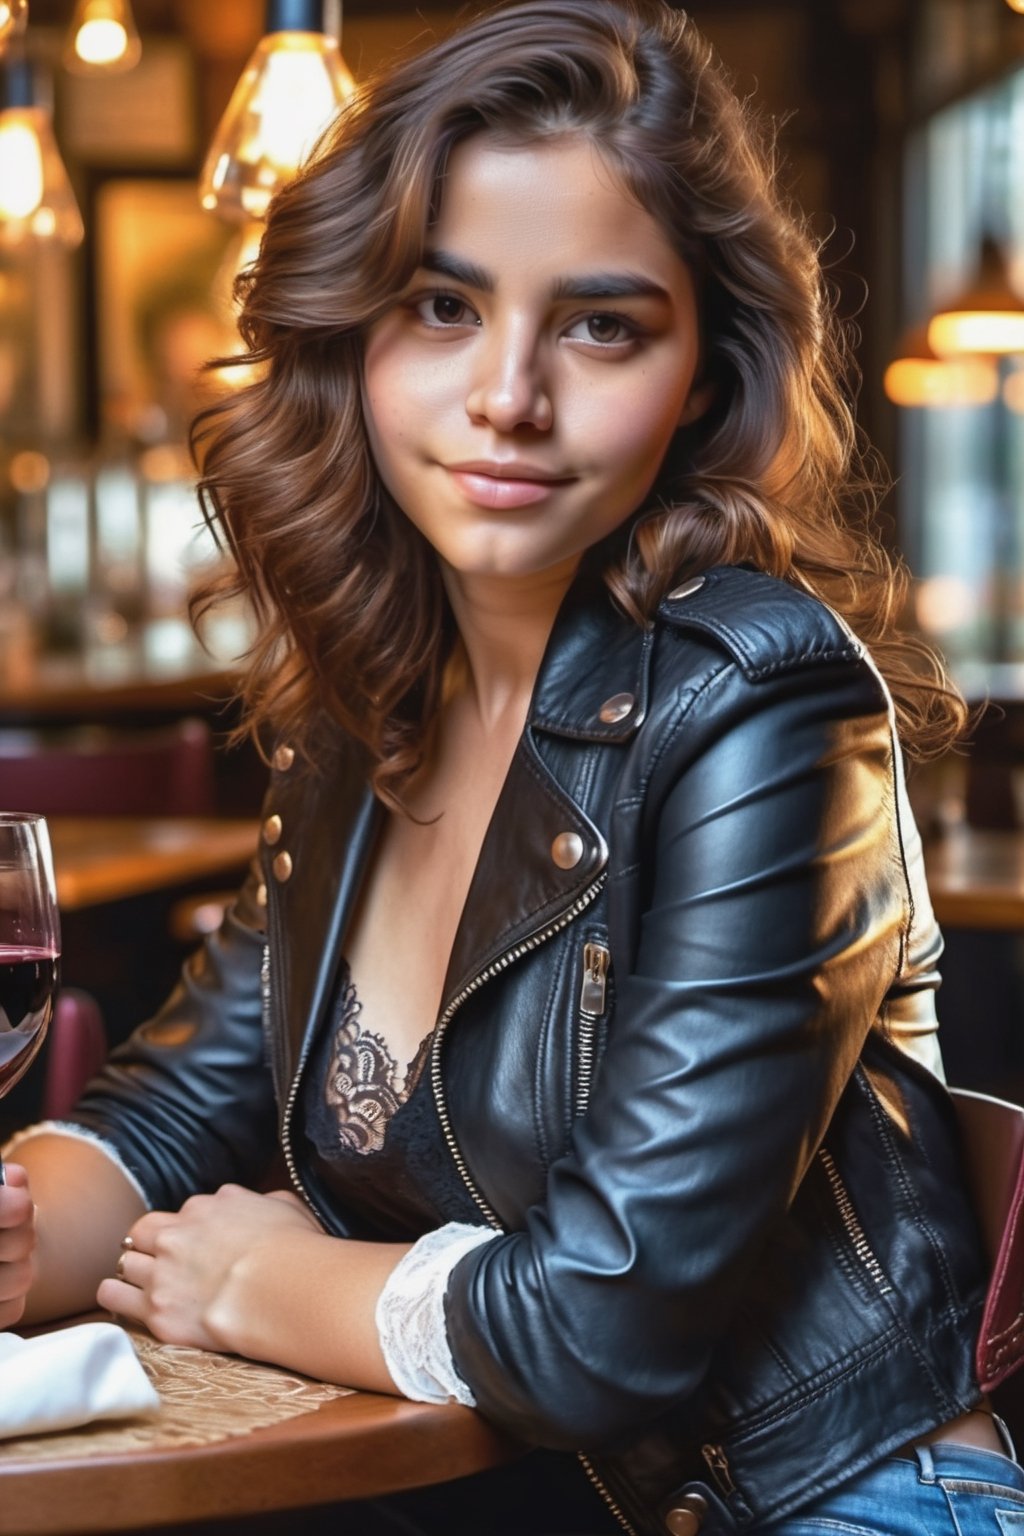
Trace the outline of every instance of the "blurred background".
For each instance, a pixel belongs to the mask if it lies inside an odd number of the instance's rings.
[[[454,24],[460,7],[378,0],[260,0],[0,0],[0,805],[5,802],[4,760],[127,745],[198,719],[215,744],[233,725],[232,668],[249,635],[245,612],[221,612],[199,647],[184,614],[190,583],[217,563],[217,550],[198,518],[184,432],[210,381],[196,377],[203,359],[235,350],[230,281],[257,238],[265,204],[349,88],[397,49],[418,48]],[[907,623],[935,640],[981,716],[973,748],[914,776],[913,794],[928,841],[936,900],[950,937],[944,1000],[953,1076],[1009,1091],[1021,1075],[1024,1043],[1016,1041],[1024,993],[1024,165],[1024,0],[698,0],[689,10],[717,46],[739,89],[777,120],[785,181],[819,233],[842,315],[857,326],[861,422],[893,472],[884,530],[915,572]],[[166,887],[159,919],[159,963],[131,969],[138,941],[134,915],[115,909],[125,948],[111,975],[87,975],[117,1033],[163,983],[175,949],[166,943],[169,908],[203,879]],[[202,793],[176,809],[223,819],[257,815],[263,771],[251,752],[213,753]],[[34,807],[75,816],[126,813],[109,792]],[[165,789],[135,813],[170,814]],[[189,941],[189,919],[179,915],[176,944]]]

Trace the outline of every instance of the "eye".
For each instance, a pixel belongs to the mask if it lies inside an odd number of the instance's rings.
[[[437,292],[420,299],[415,305],[415,309],[420,319],[428,326],[434,328],[444,328],[478,324],[478,317],[467,302],[454,294],[445,292]]]
[[[632,322],[615,313],[602,311],[589,314],[574,323],[567,333],[568,339],[593,343],[602,346],[619,346],[635,341],[637,337],[637,328]]]

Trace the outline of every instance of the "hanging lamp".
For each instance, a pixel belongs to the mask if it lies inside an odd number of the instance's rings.
[[[1024,300],[1012,285],[1004,255],[995,240],[986,235],[982,243],[980,264],[976,277],[954,300],[934,314],[928,326],[928,343],[940,357],[974,354],[998,355],[1024,351]]]
[[[988,404],[995,399],[998,389],[997,370],[990,358],[973,356],[940,358],[928,343],[928,327],[923,325],[906,331],[898,343],[894,358],[885,371],[883,385],[887,398],[901,407],[937,408]]]
[[[81,215],[55,139],[49,110],[38,102],[35,78],[29,61],[21,54],[0,61],[0,245],[14,246],[34,240],[51,241],[73,248],[82,241],[84,230]]]
[[[354,80],[342,57],[338,42],[325,25],[323,0],[268,0],[264,35],[248,62],[216,131],[202,171],[199,192],[203,207],[233,221],[262,220],[273,193],[295,174],[344,101],[355,91]]]
[[[19,35],[24,31],[28,15],[27,0],[0,0],[0,49],[2,49],[12,37]]]
[[[76,73],[95,73],[106,74],[123,72],[135,67],[141,56],[141,43],[129,0],[77,0],[62,55],[64,68]]]

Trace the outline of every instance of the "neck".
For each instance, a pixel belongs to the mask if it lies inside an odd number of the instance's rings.
[[[461,640],[450,673],[450,691],[465,693],[472,701],[484,727],[499,724],[510,712],[523,713],[529,700],[557,612],[575,573],[575,561],[549,572],[517,578],[466,576],[443,567],[443,578]]]

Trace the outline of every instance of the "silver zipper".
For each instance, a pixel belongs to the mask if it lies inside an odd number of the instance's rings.
[[[582,1452],[578,1452],[577,1456],[589,1480],[606,1504],[614,1518],[616,1518],[628,1536],[638,1536],[635,1528],[630,1522],[613,1496],[593,1466],[588,1456]]]
[[[302,1073],[308,1055],[309,1041],[304,1044],[291,1085],[282,1118],[281,1146],[290,1178],[295,1189],[320,1222],[320,1213],[303,1185],[296,1166],[290,1138],[290,1122]],[[270,944],[264,944],[260,982],[264,1029],[269,1031],[271,998],[270,959]]]
[[[445,1033],[451,1019],[463,1002],[489,980],[500,974],[516,961],[562,930],[590,905],[605,883],[607,873],[603,871],[596,879],[559,918],[503,954],[475,977],[450,1001],[437,1022],[431,1056],[431,1077],[432,1089],[445,1141],[467,1190],[489,1225],[497,1231],[503,1230],[502,1223],[473,1181],[452,1130],[444,1093],[441,1071],[441,1050]]]
[[[603,872],[557,920],[505,953],[476,976],[453,998],[438,1020],[431,1058],[431,1080],[439,1117],[446,1143],[467,1190],[489,1225],[497,1231],[503,1230],[502,1223],[473,1181],[452,1130],[444,1094],[440,1062],[440,1054],[444,1034],[453,1016],[462,1003],[486,982],[501,973],[517,960],[562,930],[590,905],[605,883],[607,872]],[[580,1451],[577,1456],[589,1480],[628,1536],[638,1535],[585,1453]]]
[[[845,1229],[858,1258],[870,1276],[880,1295],[889,1294],[893,1289],[869,1244],[839,1171],[828,1149],[822,1145],[817,1154],[824,1168]]]
[[[590,1096],[594,1065],[596,1021],[605,1013],[607,998],[607,978],[610,956],[607,948],[599,943],[589,942],[584,945],[582,984],[580,991],[578,1045],[577,1057],[578,1067],[575,1113],[577,1117],[585,1112]]]

